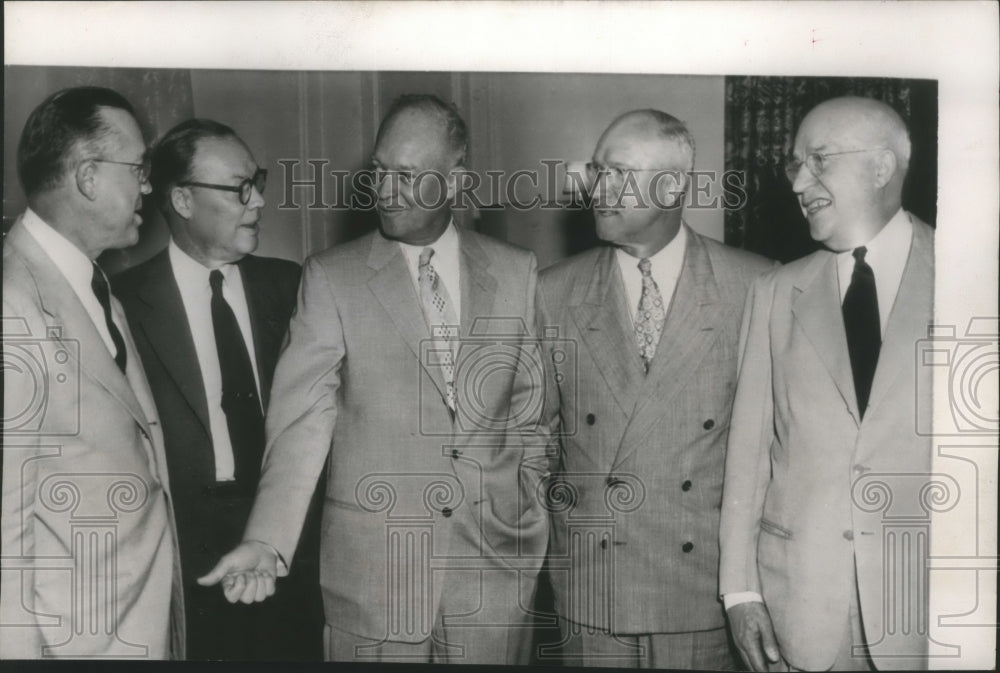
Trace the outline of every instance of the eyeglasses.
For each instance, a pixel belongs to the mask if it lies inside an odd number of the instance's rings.
[[[606,175],[611,184],[616,185],[623,185],[626,175],[634,173],[655,172],[660,172],[680,175],[681,171],[677,169],[667,168],[655,168],[645,169],[602,165],[595,162],[588,162],[585,166],[586,176],[589,184],[593,186],[601,175]]]
[[[792,157],[787,158],[784,166],[786,175],[789,181],[794,183],[799,173],[803,163],[814,177],[820,177],[826,169],[826,159],[835,156],[885,150],[885,147],[877,147],[873,148],[868,148],[836,152],[822,153],[811,153],[806,156],[804,162]]]
[[[245,179],[237,186],[225,185],[192,181],[177,182],[177,186],[185,186],[198,187],[238,193],[240,202],[243,206],[249,203],[254,187],[262,195],[266,187],[267,170],[258,168],[252,178]]]
[[[144,184],[149,180],[150,172],[150,166],[149,162],[145,160],[140,163],[119,161],[100,158],[91,158],[88,160],[100,163],[105,163],[128,166],[135,172],[140,184]]]

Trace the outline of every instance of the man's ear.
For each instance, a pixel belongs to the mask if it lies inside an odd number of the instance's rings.
[[[97,200],[97,179],[96,171],[97,167],[95,162],[90,160],[85,160],[80,162],[77,166],[74,177],[78,191],[91,202]]]
[[[888,148],[877,153],[875,160],[875,183],[877,188],[882,188],[890,182],[896,173],[898,166],[897,159],[895,153]]]
[[[175,212],[184,219],[190,219],[192,213],[191,192],[187,188],[175,186],[170,189],[170,203]]]
[[[664,209],[670,209],[678,207],[682,204],[685,191],[685,176],[682,170],[666,170],[655,174],[654,179],[655,197],[657,201],[656,205]]]

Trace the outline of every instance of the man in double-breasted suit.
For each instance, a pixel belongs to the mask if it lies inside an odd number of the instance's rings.
[[[904,121],[885,104],[866,98],[839,98],[818,105],[803,119],[787,169],[813,237],[826,248],[760,278],[752,287],[741,342],[740,373],[727,456],[721,535],[721,587],[735,638],[747,664],[760,671],[770,664],[808,670],[927,667],[926,538],[917,530],[891,532],[892,515],[921,509],[931,466],[931,439],[917,434],[917,419],[930,412],[930,399],[916,394],[931,387],[915,357],[917,341],[925,337],[932,317],[933,230],[901,208],[902,187],[911,151]],[[895,536],[911,541],[900,548]]]
[[[130,104],[118,93],[104,88],[84,87],[57,91],[30,114],[18,147],[18,173],[30,206],[5,238],[3,256],[4,425],[3,429],[2,582],[0,589],[0,658],[183,658],[184,621],[181,573],[162,434],[157,411],[122,309],[109,290],[107,279],[95,260],[104,250],[132,246],[138,239],[142,195],[149,192],[143,139]]]
[[[454,225],[448,207],[466,151],[466,127],[454,108],[429,95],[400,98],[382,121],[373,153],[381,230],[312,257],[305,264],[298,308],[276,370],[267,422],[268,445],[260,485],[243,544],[223,559],[203,583],[222,582],[230,600],[261,600],[272,590],[274,574],[291,562],[308,497],[329,453],[330,458],[321,544],[321,577],[326,617],[327,657],[336,660],[526,663],[532,630],[525,628],[547,537],[547,517],[536,494],[547,465],[545,433],[538,429],[541,401],[538,354],[530,344],[535,307],[536,273],[534,255]]]
[[[188,623],[187,652],[188,659],[255,660],[315,660],[321,657],[322,622],[317,569],[318,508],[308,523],[297,568],[273,600],[261,605],[230,605],[218,591],[195,582],[241,539],[256,488],[264,441],[263,419],[276,360],[295,302],[300,270],[294,262],[252,255],[258,244],[266,174],[232,128],[211,120],[191,119],[175,126],[160,139],[151,152],[152,191],[172,234],[168,246],[150,260],[115,277],[114,285],[129,320],[162,420],[183,564]],[[249,417],[230,399],[241,395],[237,375],[242,368],[247,376],[246,394],[251,396]],[[227,354],[244,349],[247,357],[230,372]],[[225,334],[226,308],[236,318],[237,332]],[[218,275],[219,293],[214,295],[213,274]]]
[[[558,337],[575,345],[575,357],[556,357],[550,373],[547,408],[562,418],[560,470],[550,488],[553,527],[549,567],[562,630],[564,662],[577,665],[674,668],[729,668],[735,663],[729,649],[717,586],[718,524],[724,454],[736,374],[736,349],[746,290],[753,278],[771,265],[762,257],[730,248],[693,232],[682,220],[682,204],[694,158],[694,142],[684,123],[659,110],[637,110],[618,117],[601,137],[588,168],[598,236],[612,245],[592,249],[542,271],[540,329],[558,329]]]

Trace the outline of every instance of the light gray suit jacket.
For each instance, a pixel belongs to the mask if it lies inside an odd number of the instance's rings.
[[[47,254],[18,220],[5,240],[3,253],[4,419],[2,535],[3,551],[0,652],[3,658],[88,657],[182,658],[184,628],[180,568],[161,429],[151,393],[119,302],[112,297],[112,308],[127,347],[127,375],[122,375],[77,295]]]
[[[914,238],[882,344],[867,411],[862,421],[858,410],[842,316],[835,254],[821,250],[761,278],[752,287],[741,343],[740,375],[729,441],[721,532],[721,592],[755,591],[762,594],[773,621],[782,654],[792,666],[812,671],[832,665],[846,625],[855,563],[865,637],[870,646],[887,641],[872,654],[876,665],[885,668],[925,668],[927,593],[919,566],[895,577],[902,589],[895,593],[884,587],[884,577],[901,569],[887,562],[890,504],[919,512],[931,468],[931,438],[917,434],[917,419],[930,414],[930,395],[917,397],[919,374],[921,390],[930,391],[929,367],[920,367],[915,358],[917,341],[927,337],[932,315],[933,275],[933,229],[911,216]],[[926,536],[913,528],[913,545],[926,544]],[[893,622],[905,613],[913,623]]]
[[[691,631],[723,627],[724,615],[718,596],[718,524],[725,447],[736,376],[737,344],[746,292],[751,280],[773,264],[762,257],[723,245],[689,230],[682,269],[650,371],[644,374],[614,248],[600,246],[543,270],[540,329],[557,329],[561,342],[549,339],[550,351],[563,350],[550,374],[549,413],[558,413],[562,422],[561,473],[551,487],[553,523],[550,563],[557,612],[571,621],[621,634]]]
[[[328,480],[321,535],[321,579],[327,623],[370,639],[418,642],[428,638],[445,592],[449,592],[448,607],[486,616],[484,609],[519,601],[529,606],[547,537],[547,517],[535,493],[546,468],[546,436],[537,428],[541,404],[539,353],[526,340],[534,322],[537,262],[531,253],[460,228],[462,347],[457,362],[458,413],[453,418],[445,401],[442,368],[436,364],[418,297],[399,245],[376,232],[312,257],[305,263],[298,307],[276,369],[267,419],[267,444],[262,477],[245,536],[270,543],[287,559],[291,558],[314,484],[329,453]],[[492,614],[493,623],[523,619],[523,615]],[[530,639],[530,629],[502,634]]]

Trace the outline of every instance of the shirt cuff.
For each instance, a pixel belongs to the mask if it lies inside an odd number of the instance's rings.
[[[727,611],[736,605],[748,602],[759,602],[763,603],[763,598],[759,593],[750,591],[744,592],[735,592],[726,594],[722,597],[723,599],[724,606]]]
[[[264,546],[271,550],[275,554],[277,562],[277,577],[285,577],[289,574],[287,563],[279,551],[269,543],[259,540],[252,539],[248,539],[243,542],[253,542]]]

